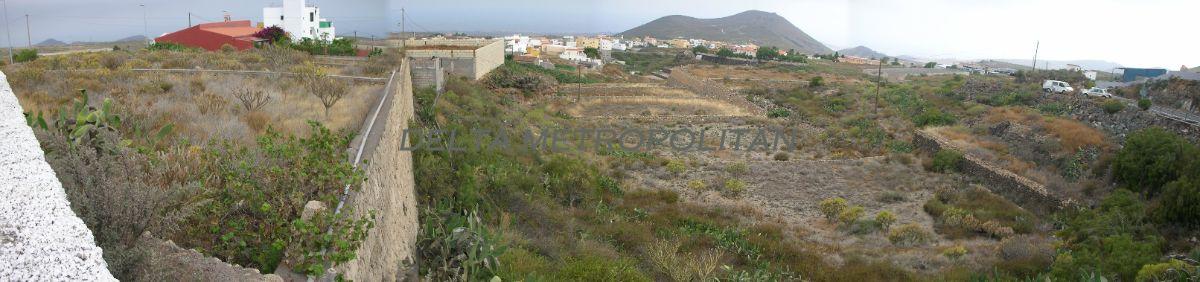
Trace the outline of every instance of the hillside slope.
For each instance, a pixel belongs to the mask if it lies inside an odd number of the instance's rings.
[[[784,50],[793,49],[806,53],[815,54],[827,54],[833,51],[804,32],[778,14],[754,10],[751,10],[726,17],[711,19],[700,19],[688,16],[676,15],[663,17],[621,33],[619,35],[635,37],[649,36],[663,39],[676,38],[694,38],[721,41],[734,44],[741,43],[751,43],[761,46],[774,46]]]

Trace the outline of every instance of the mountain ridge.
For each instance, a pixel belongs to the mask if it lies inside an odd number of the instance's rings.
[[[671,15],[662,17],[620,33],[618,35],[637,37],[649,36],[663,39],[676,38],[693,38],[720,41],[732,44],[751,43],[761,46],[774,46],[783,50],[794,49],[805,53],[816,54],[827,54],[834,53],[831,49],[804,32],[789,21],[778,14],[756,10],[749,10],[736,14],[719,18],[703,19],[682,15]]]

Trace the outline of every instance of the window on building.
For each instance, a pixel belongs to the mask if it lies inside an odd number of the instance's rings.
[[[280,17],[281,22],[283,19],[284,21],[284,17],[282,14]]]
[[[310,12],[310,22],[311,22],[315,21],[314,16],[315,16],[314,13]]]

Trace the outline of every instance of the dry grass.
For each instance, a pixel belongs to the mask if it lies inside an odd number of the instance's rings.
[[[1064,153],[1070,153],[1086,147],[1096,147],[1103,148],[1107,146],[1103,132],[1074,120],[1052,117],[1044,117],[1023,107],[1000,107],[990,110],[985,117],[985,121],[992,123],[1007,121],[1037,128],[1059,139]]]
[[[750,115],[745,109],[723,101],[707,99],[692,99],[645,97],[608,97],[602,98],[587,99],[570,107],[565,111],[570,115],[579,117],[602,116],[616,117],[629,116],[676,116],[699,115],[744,116]]]

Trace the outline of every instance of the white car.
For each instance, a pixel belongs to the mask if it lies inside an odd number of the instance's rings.
[[[1043,91],[1057,93],[1061,93],[1074,92],[1075,90],[1069,83],[1061,81],[1053,80],[1045,80],[1042,86]]]
[[[1099,97],[1110,98],[1114,96],[1109,93],[1108,93],[1107,89],[1105,89],[1097,87],[1093,87],[1084,91],[1083,90],[1083,94],[1094,97]]]

